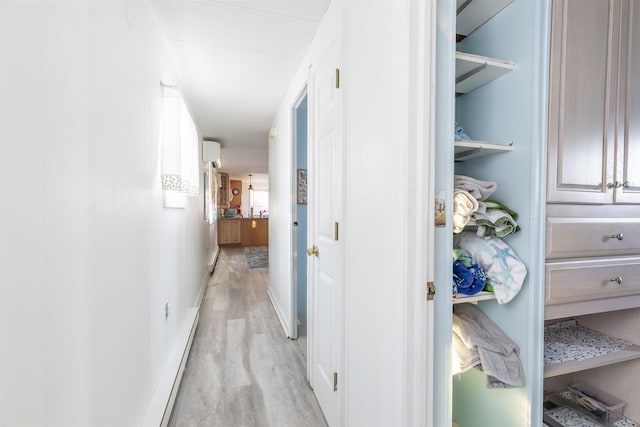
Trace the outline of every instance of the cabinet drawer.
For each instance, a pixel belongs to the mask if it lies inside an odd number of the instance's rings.
[[[602,256],[627,255],[640,254],[640,219],[632,218],[547,218],[547,231],[546,259],[553,259]]]
[[[636,294],[640,294],[640,256],[630,258],[610,258],[604,259],[546,263],[545,305],[567,303]],[[620,282],[616,281],[618,277]]]

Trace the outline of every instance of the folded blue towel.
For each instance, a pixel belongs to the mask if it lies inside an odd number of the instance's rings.
[[[457,122],[454,128],[454,140],[457,141],[470,140],[470,137],[465,133],[463,128],[459,126],[457,126]]]
[[[465,250],[459,249],[455,249],[453,252],[454,263],[453,264],[453,289],[454,295],[458,293],[469,295],[473,295],[478,293],[484,289],[486,282],[486,276],[483,269],[476,262]]]

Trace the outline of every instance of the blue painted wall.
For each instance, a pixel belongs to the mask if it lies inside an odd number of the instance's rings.
[[[297,204],[296,216],[298,223],[296,235],[297,261],[296,267],[297,271],[297,308],[298,318],[306,317],[307,307],[307,257],[306,253],[307,243],[307,204]],[[306,95],[296,112],[296,161],[297,169],[307,169],[307,98]]]

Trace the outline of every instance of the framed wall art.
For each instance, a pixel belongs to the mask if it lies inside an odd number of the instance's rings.
[[[297,204],[307,204],[307,169],[297,169]]]

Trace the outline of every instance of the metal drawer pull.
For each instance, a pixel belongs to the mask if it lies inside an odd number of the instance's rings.
[[[620,233],[616,234],[611,234],[610,233],[609,238],[614,239],[614,238],[621,241],[621,239],[622,241],[624,236],[623,233]]]
[[[615,183],[607,183],[607,188],[619,188],[624,185],[622,184],[618,181],[613,182]]]
[[[618,277],[613,277],[609,278],[609,282],[615,282],[620,285],[623,283],[623,280],[621,276],[616,276]]]
[[[630,181],[625,181],[623,184],[623,188],[627,189],[629,188],[631,184]]]

